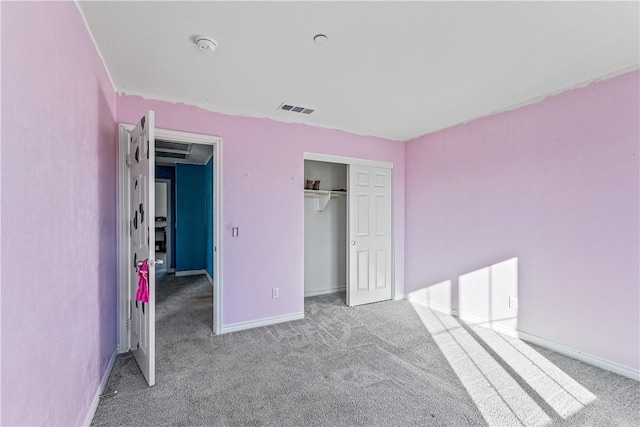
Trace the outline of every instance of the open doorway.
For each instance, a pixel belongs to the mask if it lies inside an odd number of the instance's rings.
[[[166,261],[155,266],[155,324],[157,361],[170,359],[175,341],[207,337],[212,331],[211,315],[213,311],[214,255],[213,146],[202,144],[190,144],[155,138],[155,203],[155,257]]]
[[[147,145],[140,155],[131,152],[133,125],[119,125],[119,147],[118,206],[120,222],[119,235],[119,351],[135,350],[136,344],[131,339],[131,313],[135,303],[131,297],[133,287],[137,287],[137,283],[130,273],[135,267],[136,262],[131,257],[131,220],[130,215],[132,187],[131,169],[146,153],[150,163],[148,178],[150,194],[149,206],[155,206],[155,177],[161,178],[158,184],[166,184],[166,212],[159,211],[161,215],[145,215],[155,220],[149,233],[149,262],[161,267],[159,260],[168,261],[164,266],[164,273],[170,273],[174,276],[180,272],[187,278],[191,274],[202,274],[212,294],[213,303],[209,305],[209,324],[213,333],[221,333],[222,321],[222,240],[220,231],[222,227],[222,141],[220,137],[159,129],[153,129],[153,112],[148,113],[146,122],[152,143]],[[201,170],[192,175],[200,176],[205,193],[192,198],[200,205],[201,228],[195,232],[197,238],[204,242],[198,258],[198,268],[189,267],[190,255],[180,256],[179,247],[182,238],[175,228],[181,227],[180,215],[176,210],[180,204],[179,185],[189,180],[180,180],[181,173],[176,171],[184,167],[189,176],[188,163],[194,163],[192,154],[199,150],[206,153],[204,161],[199,161]],[[160,143],[157,151],[165,151],[163,157],[186,161],[176,162],[160,161],[155,154],[156,142]],[[158,172],[163,167],[170,167],[173,163],[173,176],[163,176]],[[151,297],[147,313],[153,314],[155,308],[155,300]],[[149,285],[155,295],[155,274]],[[187,235],[185,246],[192,246],[191,237]],[[192,192],[187,190],[183,192],[183,202]],[[145,125],[144,117],[136,127]],[[185,146],[189,147],[185,154]]]
[[[305,189],[304,224],[305,230],[304,239],[305,243],[304,252],[304,294],[305,298],[323,295],[334,294],[346,304],[347,262],[346,246],[347,238],[347,165],[343,164],[305,160],[304,165]]]
[[[156,194],[155,243],[156,257],[166,259],[165,269],[157,268],[156,273],[174,274],[178,277],[204,275],[213,286],[214,280],[214,244],[213,161],[213,146],[202,144],[188,144],[156,138],[155,148]]]

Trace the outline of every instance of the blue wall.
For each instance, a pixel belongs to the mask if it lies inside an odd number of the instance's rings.
[[[156,178],[171,180],[171,213],[172,217],[171,232],[171,267],[177,271],[200,270],[205,269],[213,278],[213,187],[212,183],[213,175],[213,158],[204,166],[179,164],[175,166],[156,166]],[[173,224],[177,224],[178,230]]]
[[[176,218],[176,191],[175,168],[172,166],[156,166],[156,178],[161,179],[171,179],[171,185],[170,191],[171,195],[171,204],[170,208],[171,212],[172,223],[168,225],[170,227],[171,239],[171,263],[170,268],[175,268],[176,252],[176,244],[175,246],[176,239],[175,226],[174,226]]]
[[[206,236],[205,193],[205,166],[176,164],[176,192],[177,196],[176,207],[177,212],[176,249],[176,271],[201,270],[206,269],[206,250],[207,240]]]
[[[205,261],[206,265],[206,270],[213,279],[213,205],[212,207],[213,199],[213,156],[206,165],[205,168],[205,210],[206,232],[207,241],[206,242],[206,257]]]

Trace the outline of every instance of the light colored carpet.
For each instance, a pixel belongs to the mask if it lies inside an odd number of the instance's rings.
[[[176,278],[169,274],[158,283],[157,304],[157,385],[149,388],[130,354],[119,355],[105,393],[117,390],[117,394],[101,398],[93,425],[238,425],[244,426],[439,425],[457,426],[476,425],[567,425],[640,426],[640,386],[637,382],[566,357],[495,333],[489,330],[464,324],[457,319],[403,301],[379,303],[353,308],[345,307],[343,295],[335,294],[305,299],[305,319],[221,336],[211,335],[212,291],[204,276]]]

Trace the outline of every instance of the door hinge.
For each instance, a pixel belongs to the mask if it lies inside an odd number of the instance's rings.
[[[127,329],[131,329],[131,318],[130,318],[126,320],[126,325]]]
[[[131,158],[129,154],[126,154],[125,159],[126,164],[130,169],[131,165]]]

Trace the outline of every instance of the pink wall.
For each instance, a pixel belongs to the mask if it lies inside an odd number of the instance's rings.
[[[303,125],[282,123],[266,119],[227,116],[196,107],[144,99],[136,96],[118,96],[117,115],[119,123],[135,123],[146,110],[155,110],[156,127],[215,135],[223,137],[223,223],[224,266],[223,324],[227,325],[266,317],[284,315],[303,311],[304,249],[304,172],[303,151],[394,162],[394,230],[396,238],[395,263],[395,281],[401,293],[404,280],[404,143]],[[270,294],[273,287],[280,287],[280,297],[274,300]],[[239,227],[239,238],[231,238],[231,227]]]
[[[636,71],[548,99],[540,103],[421,137],[406,144],[406,291],[412,291],[450,279],[455,284],[461,275],[513,257],[519,258],[519,330],[635,369],[639,369],[639,190],[639,73]],[[452,294],[455,307],[458,295],[454,284]]]
[[[2,165],[1,236],[2,294],[1,331],[2,353],[2,425],[73,425],[83,422],[110,358],[116,347],[116,170],[115,93],[83,21],[73,2],[2,2]],[[35,50],[30,42],[34,35],[40,35]]]
[[[1,263],[2,257],[2,211],[1,207],[2,195],[2,175],[1,171],[2,159],[2,134],[1,130],[2,126],[0,123],[0,323],[2,318],[2,261]],[[2,424],[2,339],[1,322],[0,325],[0,424]],[[2,28],[2,4],[0,1],[0,29]],[[2,81],[1,52],[0,48],[0,82]],[[0,102],[0,120],[2,117],[2,102]],[[0,100],[2,100],[2,85],[0,84]],[[0,46],[2,46],[2,32],[0,31]]]

